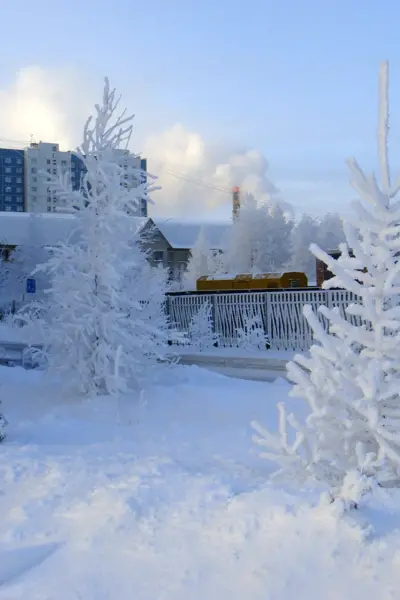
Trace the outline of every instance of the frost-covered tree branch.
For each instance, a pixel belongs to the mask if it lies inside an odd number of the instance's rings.
[[[291,395],[305,400],[309,410],[307,418],[300,423],[280,407],[280,430],[278,434],[267,432],[256,426],[258,443],[270,450],[267,457],[278,462],[280,474],[290,480],[317,481],[329,488],[333,498],[351,499],[353,503],[368,489],[373,489],[375,483],[387,486],[400,486],[400,243],[400,203],[396,196],[399,188],[391,186],[387,144],[389,111],[387,95],[388,67],[383,62],[380,75],[378,150],[381,174],[380,186],[373,175],[367,176],[354,159],[348,161],[352,185],[362,200],[354,204],[355,218],[345,223],[346,244],[341,245],[341,256],[336,261],[315,245],[310,246],[313,254],[325,262],[335,276],[325,284],[325,288],[343,288],[353,293],[354,301],[342,315],[337,308],[321,306],[317,315],[309,306],[304,307],[304,315],[313,332],[315,342],[307,356],[296,356],[288,366],[288,375],[293,384]],[[288,427],[292,432],[294,443],[288,443]]]

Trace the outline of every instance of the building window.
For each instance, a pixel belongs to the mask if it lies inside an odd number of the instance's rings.
[[[35,183],[37,182],[37,178],[36,176],[32,176],[31,179],[32,182]]]
[[[6,186],[5,188],[5,192],[7,193],[11,193],[12,192],[12,188],[10,186]]]
[[[22,182],[22,178],[18,177],[16,179],[16,183],[19,184],[23,183]]]
[[[17,196],[16,199],[17,202],[22,203],[23,201],[23,196]]]
[[[16,162],[17,164],[21,165],[22,163],[22,159],[17,159]],[[22,173],[22,170],[21,171]]]
[[[5,201],[7,202],[11,202],[12,198],[11,196],[7,195],[5,197]]]
[[[16,172],[17,174],[21,174],[23,173],[23,169],[19,167],[17,169],[16,167]]]
[[[23,208],[19,206],[17,208],[17,212],[23,212]]]
[[[16,189],[16,193],[22,193],[22,191],[23,191],[21,187],[17,187]]]
[[[31,187],[31,191],[33,192],[37,192],[37,187],[33,186],[35,187]]]
[[[37,159],[35,158],[31,158],[31,163],[33,164],[37,164]]]
[[[49,159],[47,159],[46,162],[49,166],[51,164],[51,160]]]
[[[11,164],[11,158],[5,158],[4,161],[5,164]]]
[[[36,167],[32,167],[31,169],[31,173],[37,173],[37,168]]]
[[[11,207],[10,206],[6,206],[5,209],[6,210],[4,211],[11,212]]]
[[[11,183],[12,181],[11,177],[5,177],[5,183]]]
[[[162,251],[153,251],[153,261],[158,263],[163,262],[164,256],[164,252]]]
[[[52,149],[53,152],[57,152],[57,146],[53,146]]]
[[[67,166],[67,162],[66,160],[62,160],[61,163],[62,166]],[[74,165],[72,165],[72,168],[74,168]]]
[[[5,168],[5,173],[6,173],[10,174],[12,171],[13,170],[9,167]]]
[[[48,206],[47,208],[47,212],[51,212],[52,210],[51,206]]]

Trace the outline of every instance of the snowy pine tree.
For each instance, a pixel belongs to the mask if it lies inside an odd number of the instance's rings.
[[[96,106],[96,119],[89,118],[85,126],[82,147],[76,152],[86,168],[80,191],[72,191],[67,175],[61,175],[59,180],[52,183],[56,190],[58,205],[76,217],[76,230],[74,238],[53,248],[51,258],[37,270],[48,274],[51,278],[50,299],[42,330],[50,371],[61,376],[67,387],[89,395],[121,393],[135,383],[140,385],[146,377],[149,367],[153,366],[162,353],[163,344],[167,337],[165,314],[163,319],[161,310],[164,299],[161,285],[154,285],[154,272],[150,268],[139,241],[140,223],[132,216],[141,200],[147,198],[149,174],[144,175],[140,168],[128,167],[128,173],[136,178],[139,187],[129,189],[124,184],[126,171],[117,164],[116,152],[129,142],[132,131],[132,117],[114,115],[119,103],[106,78],[102,104]]]
[[[354,503],[373,482],[388,486],[400,486],[400,279],[400,203],[397,198],[400,182],[391,185],[387,148],[388,120],[388,102],[387,98],[388,64],[383,62],[380,75],[380,109],[378,145],[382,179],[380,188],[374,176],[366,176],[353,158],[349,163],[352,185],[363,200],[354,204],[356,216],[351,223],[345,223],[346,244],[341,245],[342,255],[336,262],[316,246],[311,249],[315,255],[325,261],[334,276],[324,287],[342,287],[354,294],[355,302],[346,309],[347,319],[334,308],[320,307],[320,312],[330,324],[328,333],[310,306],[304,307],[304,314],[314,333],[315,342],[310,351],[310,356],[297,356],[288,366],[288,374],[294,385],[291,395],[306,399],[311,412],[304,423],[299,423],[293,415],[287,415],[284,404],[280,406],[280,435],[275,436],[254,423],[259,435],[255,440],[267,449],[267,457],[279,462],[281,475],[294,481],[317,480],[328,486],[334,498],[350,496]],[[355,255],[350,257],[349,247]],[[294,435],[290,442],[290,429]]]

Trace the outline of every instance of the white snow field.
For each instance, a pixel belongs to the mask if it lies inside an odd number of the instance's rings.
[[[270,465],[258,457],[258,449],[252,442],[251,420],[270,426],[276,422],[276,401],[286,399],[290,384],[282,380],[271,383],[234,380],[194,367],[176,367],[168,372],[158,386],[145,391],[140,398],[132,396],[117,402],[105,397],[89,402],[60,398],[56,387],[45,383],[40,372],[2,367],[0,371],[2,410],[9,421],[8,439],[0,445],[0,600],[50,600],[259,600],[379,600],[398,599],[400,594],[400,495],[381,490],[357,511],[339,519],[335,505],[321,505],[318,493],[304,490],[293,493],[267,481]]]

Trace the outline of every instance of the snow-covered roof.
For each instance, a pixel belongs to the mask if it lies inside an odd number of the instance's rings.
[[[34,234],[43,245],[57,245],[60,241],[64,241],[67,237],[76,227],[76,219],[73,215],[50,213],[35,214]],[[17,245],[28,244],[32,239],[32,226],[31,213],[3,212],[0,211],[0,244],[5,245]]]
[[[8,245],[15,246],[33,243],[39,243],[45,246],[54,246],[66,240],[74,231],[79,237],[77,220],[74,215],[57,213],[38,213],[34,214],[30,213],[4,212],[0,212],[0,245]],[[133,235],[145,226],[148,221],[148,218],[132,217],[132,231]]]
[[[225,249],[228,235],[231,228],[231,223],[227,222],[211,222],[172,218],[152,218],[153,222],[172,248],[177,249],[189,249],[193,248],[200,233],[202,231],[209,244],[210,248],[216,250],[221,250]]]

